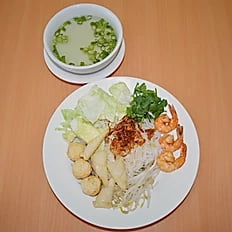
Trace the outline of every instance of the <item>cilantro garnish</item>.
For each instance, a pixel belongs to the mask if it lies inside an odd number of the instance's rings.
[[[167,100],[165,99],[161,99],[157,94],[157,89],[153,90],[151,90],[147,89],[147,87],[145,83],[143,83],[139,85],[139,83],[137,83],[134,89],[132,101],[130,102],[130,106],[127,107],[127,115],[133,119],[138,122],[142,122],[145,119],[156,119],[160,114],[164,112],[164,109],[167,105]]]

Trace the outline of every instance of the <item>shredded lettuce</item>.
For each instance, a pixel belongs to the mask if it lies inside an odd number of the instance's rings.
[[[114,122],[115,120],[116,112],[116,108],[117,104],[119,104],[114,97],[110,95],[101,88],[97,87],[96,87],[92,89],[92,90],[96,96],[100,96],[99,97],[104,104],[104,108],[99,118],[100,119],[105,119],[111,121],[109,122]]]
[[[69,142],[72,142],[76,137],[77,136],[73,130],[72,127],[73,120],[81,113],[76,110],[77,109],[62,109],[61,112],[64,119],[64,120],[61,124],[59,128],[55,128],[58,130],[63,131],[63,133],[62,135],[65,140]]]
[[[83,96],[78,100],[77,105],[74,109],[63,109],[61,110],[64,121],[61,124],[59,130],[63,131],[63,137],[66,141],[71,142],[78,138],[82,140],[87,143],[92,139],[100,134],[100,130],[103,128],[98,128],[100,124],[99,121],[106,120],[112,123],[114,123],[126,114],[126,110],[129,103],[132,95],[125,83],[121,82],[112,85],[109,89],[109,94],[101,88],[96,85],[93,86],[87,94]],[[102,124],[102,127],[106,126],[106,124]]]
[[[100,94],[98,94],[98,89],[100,89],[96,86],[94,86],[87,95],[84,96],[79,99],[78,104],[79,107],[81,111],[82,111],[85,118],[92,123],[95,123],[99,118],[103,111],[105,107],[105,103],[102,98]]]
[[[91,123],[86,121],[82,118],[80,117],[78,117],[75,119],[77,123],[76,124],[76,128],[73,128],[73,130],[78,138],[82,139],[83,141],[87,143],[96,137],[100,135],[100,134],[97,128],[94,127]]]
[[[132,99],[132,96],[130,91],[126,84],[123,82],[119,82],[113,85],[109,88],[109,91],[112,95],[114,97],[123,105],[129,105]]]

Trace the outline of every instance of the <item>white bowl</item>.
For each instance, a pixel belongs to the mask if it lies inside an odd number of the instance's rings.
[[[78,4],[72,5],[63,9],[55,14],[49,21],[45,28],[43,36],[43,41],[45,50],[48,55],[53,62],[61,68],[65,70],[73,73],[82,74],[87,74],[99,71],[111,63],[118,53],[123,40],[123,32],[122,25],[118,17],[110,10],[102,6],[94,4],[88,4],[82,3],[84,4]],[[104,18],[114,29],[117,37],[117,42],[115,47],[113,51],[105,58],[97,63],[85,66],[75,66],[64,63],[57,59],[57,57],[53,54],[52,49],[52,40],[55,32],[61,24],[62,25],[65,21],[72,19],[71,18],[79,16],[83,16],[84,15],[92,15],[98,17]]]

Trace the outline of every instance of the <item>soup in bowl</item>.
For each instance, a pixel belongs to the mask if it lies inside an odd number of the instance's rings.
[[[109,65],[117,55],[121,46],[123,38],[123,32],[122,25],[118,17],[110,10],[102,6],[94,4],[76,4],[63,9],[54,15],[49,21],[45,28],[43,38],[45,51],[49,57],[56,65],[65,70],[73,73],[82,74],[87,74],[99,71]]]

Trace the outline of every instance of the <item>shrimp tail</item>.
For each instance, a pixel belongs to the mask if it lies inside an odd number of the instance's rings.
[[[175,165],[176,169],[180,169],[178,168],[182,167],[186,160],[187,148],[187,146],[184,142],[181,147],[181,151],[180,155],[175,161]]]

